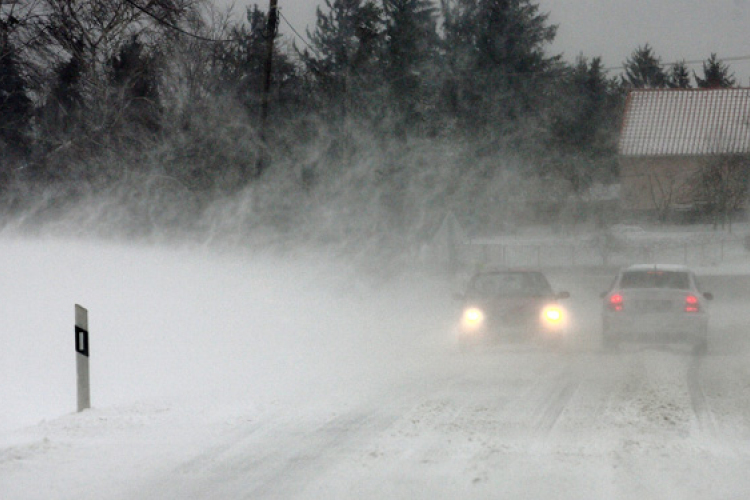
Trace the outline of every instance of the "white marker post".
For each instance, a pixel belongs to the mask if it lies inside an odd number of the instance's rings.
[[[78,412],[85,410],[90,408],[90,392],[89,369],[89,343],[88,320],[87,309],[75,304],[75,341],[77,372],[77,396]]]

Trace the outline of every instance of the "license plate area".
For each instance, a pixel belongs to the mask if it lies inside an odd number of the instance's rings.
[[[672,306],[672,301],[668,300],[637,300],[634,305],[635,306],[635,310],[639,312],[650,313],[667,312],[671,310]]]

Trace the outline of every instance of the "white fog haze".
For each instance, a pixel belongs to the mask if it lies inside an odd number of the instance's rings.
[[[462,286],[463,277],[413,271],[386,280],[315,251],[273,252],[190,244],[142,244],[101,242],[84,238],[5,236],[0,244],[4,258],[0,273],[13,290],[1,303],[3,317],[0,396],[4,408],[0,422],[0,486],[7,499],[140,498],[541,498],[741,498],[750,489],[747,412],[750,407],[747,290],[747,256],[701,272],[705,287],[715,294],[709,356],[695,356],[688,346],[629,346],[614,354],[600,350],[598,296],[612,276],[586,267],[547,273],[555,289],[570,291],[571,341],[563,352],[541,344],[515,343],[474,352],[459,351],[453,337],[458,309],[450,295]],[[73,332],[73,304],[85,305],[89,312],[92,408],[77,414]]]
[[[0,5],[0,500],[349,500],[527,500],[738,500],[750,497],[750,96],[744,88],[750,81],[750,1],[428,0],[279,0],[278,37],[267,2],[167,0],[18,0]],[[632,267],[648,277],[676,274],[682,284],[625,286],[622,278]],[[76,306],[87,309],[88,365],[82,352]],[[90,376],[90,407],[79,408],[81,398],[82,365]],[[316,26],[318,6],[329,20]],[[691,61],[673,72],[669,62]]]
[[[365,389],[391,371],[408,372],[424,348],[428,353],[450,341],[444,324],[451,318],[441,303],[447,292],[426,282],[390,284],[386,289],[356,275],[345,263],[328,262],[323,254],[287,258],[236,251],[217,252],[199,248],[98,243],[50,238],[3,241],[4,277],[23,286],[3,303],[4,316],[8,318],[8,348],[3,350],[3,379],[3,399],[8,405],[2,416],[4,429],[68,412],[75,397],[75,365],[72,355],[72,304],[80,304],[89,309],[94,401],[102,407],[175,400],[188,403],[193,410],[206,411],[226,404],[246,411],[278,401],[310,403],[348,389],[352,377]],[[429,332],[445,332],[434,339]]]

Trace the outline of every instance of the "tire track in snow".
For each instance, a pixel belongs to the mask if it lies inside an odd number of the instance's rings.
[[[692,408],[700,431],[710,436],[716,435],[716,425],[711,411],[700,382],[700,370],[703,358],[701,355],[693,355],[687,371],[687,382]]]
[[[365,447],[368,442],[391,427],[400,415],[384,411],[376,412],[344,414],[331,420],[312,432],[296,436],[300,440],[294,439],[290,440],[288,436],[281,437],[277,442],[280,450],[268,455],[264,455],[246,464],[248,478],[252,478],[251,482],[240,488],[243,493],[238,498],[256,499],[265,498],[296,498],[304,494],[305,487],[312,484],[326,468],[346,459]]]
[[[383,394],[375,395],[374,400],[387,403],[375,406],[367,406],[319,420],[319,416],[285,416],[279,412],[274,416],[268,415],[229,434],[228,438],[156,476],[144,491],[149,491],[155,488],[165,492],[165,497],[178,498],[296,498],[329,468],[354,456],[380,435],[402,419],[407,410],[414,407],[414,402],[439,392],[466,376],[460,371],[446,376],[421,381],[395,392],[391,389]]]
[[[429,435],[435,430],[445,431],[460,425],[466,412],[474,408],[472,391],[464,394],[463,385],[481,375],[487,367],[480,360],[479,365],[461,363],[462,369],[450,376],[433,379],[401,391],[396,398],[391,391],[378,400],[392,402],[387,405],[344,414],[307,433],[302,442],[289,443],[285,435],[277,445],[287,450],[283,453],[257,457],[248,470],[252,487],[242,489],[244,498],[294,498],[305,492],[324,472],[325,468],[360,455],[375,444],[390,429],[398,429],[405,425],[419,436]],[[515,395],[523,401],[521,406],[529,410],[523,417],[527,431],[548,435],[577,388],[578,379],[569,360],[561,367],[558,363],[542,364],[533,389]],[[445,442],[428,439],[414,447],[426,463],[440,456]],[[510,398],[498,405],[517,416],[519,415],[505,405],[513,405],[514,398]],[[478,385],[491,385],[487,379]],[[537,428],[529,428],[533,423],[538,421]]]
[[[581,381],[581,377],[579,373],[571,368],[568,368],[557,384],[555,384],[549,393],[549,397],[547,401],[543,400],[536,413],[536,420],[534,428],[538,437],[545,437],[550,434],[565,409],[580,385]]]
[[[285,417],[275,422],[267,419],[232,435],[233,439],[229,439],[168,470],[162,471],[140,491],[130,492],[128,498],[143,498],[148,496],[145,492],[157,490],[163,492],[163,498],[197,499],[210,498],[262,499],[267,498],[298,498],[311,483],[327,468],[364,447],[369,440],[388,429],[401,415],[385,408],[377,411],[353,411],[336,415],[317,423]]]
[[[434,399],[436,395],[443,394],[447,389],[466,378],[466,371],[461,372],[415,384],[395,395],[390,390],[376,401],[390,401],[386,404],[345,413],[330,420],[311,432],[304,433],[304,441],[293,440],[284,453],[253,461],[253,466],[258,468],[253,473],[253,486],[243,489],[243,498],[251,499],[268,498],[296,498],[305,493],[305,489],[321,477],[326,469],[358,456],[382,435],[400,423],[415,406]],[[283,436],[277,445],[283,448],[288,436]]]
[[[256,422],[248,423],[231,433],[216,445],[161,472],[144,491],[159,490],[173,498],[297,498],[326,484],[320,480],[339,465],[360,456],[377,445],[391,428],[397,433],[403,427],[429,436],[435,429],[463,433],[460,428],[475,417],[464,414],[476,408],[474,389],[479,386],[480,401],[493,393],[492,385],[503,380],[491,376],[493,366],[509,360],[481,356],[457,361],[447,370],[441,366],[442,377],[422,377],[395,390],[391,386],[381,394],[373,394],[372,400],[380,404],[361,406],[321,420],[322,415],[279,415],[275,418],[265,414]],[[508,397],[494,407],[499,413],[489,416],[494,429],[504,436],[506,432],[545,437],[551,432],[579,385],[580,373],[568,358],[550,357],[532,357],[534,370],[529,370],[527,355],[511,358],[523,375],[525,390],[512,390],[515,383],[504,388]],[[432,447],[445,445],[417,437],[420,449],[428,459],[440,455]],[[416,425],[410,424],[412,418],[422,421]],[[480,437],[491,435],[480,431]]]
[[[500,410],[493,418],[499,431],[495,436],[493,442],[498,439],[506,444],[511,443],[522,446],[530,438],[534,444],[544,444],[552,432],[580,386],[582,378],[582,369],[576,365],[573,359],[551,358],[544,373],[539,373],[529,385],[510,397],[496,410]],[[471,420],[463,423],[471,424]]]
[[[244,443],[254,439],[257,432],[262,431],[268,431],[268,429],[278,425],[278,421],[274,420],[277,415],[264,415],[262,419],[243,424],[239,426],[224,439],[210,447],[203,450],[202,452],[180,464],[175,470],[181,474],[191,475],[206,470],[230,456],[234,449],[242,447]]]
[[[532,453],[546,447],[550,441],[550,437],[561,416],[580,387],[582,376],[580,370],[569,362],[558,377],[552,381],[550,385],[546,386],[536,401],[536,406],[530,416],[532,424],[529,430],[531,439],[529,446]]]

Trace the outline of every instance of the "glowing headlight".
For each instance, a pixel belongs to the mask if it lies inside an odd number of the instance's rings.
[[[479,308],[471,307],[473,308],[468,308],[464,311],[462,321],[463,326],[467,328],[475,328],[480,326],[484,321],[484,314]]]
[[[473,323],[477,323],[481,322],[484,318],[484,314],[480,309],[474,308],[470,308],[465,311],[465,319],[469,322]]]
[[[560,323],[563,319],[563,313],[561,308],[554,306],[547,306],[543,311],[543,318],[547,323],[555,324]]]

